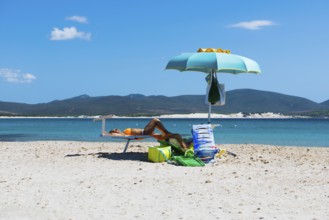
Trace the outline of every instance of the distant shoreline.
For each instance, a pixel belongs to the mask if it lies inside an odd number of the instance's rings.
[[[192,113],[190,114],[173,114],[154,116],[119,116],[115,115],[103,116],[98,115],[96,116],[88,116],[84,115],[78,116],[0,116],[0,119],[16,119],[20,118],[45,119],[62,119],[60,118],[67,119],[71,119],[69,118],[76,119],[82,118],[91,119],[99,119],[103,117],[108,118],[155,118],[153,117],[162,118],[173,118],[182,119],[186,118],[191,119],[196,118],[194,119],[202,118],[200,119],[207,118],[208,118],[208,113]],[[304,118],[311,118],[313,117],[303,116],[289,116],[277,113],[268,112],[264,113],[244,114],[240,112],[241,113],[227,114],[217,114],[215,113],[211,114],[211,118],[214,119],[222,118],[223,119],[283,119]]]

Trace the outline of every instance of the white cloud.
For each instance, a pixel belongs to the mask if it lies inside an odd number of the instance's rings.
[[[57,28],[53,28],[52,32],[51,30],[51,35],[50,40],[71,40],[77,38],[79,38],[85,40],[91,40],[91,33],[81,32],[80,32],[74,27],[66,27],[61,30]]]
[[[30,83],[37,78],[33,75],[29,73],[21,73],[21,71],[19,70],[5,68],[1,68],[3,69],[0,69],[0,77],[4,79],[6,82],[15,83]]]
[[[87,24],[88,22],[87,18],[83,16],[79,16],[75,15],[75,16],[66,17],[66,20],[74,21],[76,22],[83,23]]]
[[[267,20],[253,20],[255,21],[242,22],[235,24],[234,24],[229,27],[242,28],[243,28],[251,30],[257,30],[263,27],[267,26],[271,26],[275,25],[275,23],[271,21]]]

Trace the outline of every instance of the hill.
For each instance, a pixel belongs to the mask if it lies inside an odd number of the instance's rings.
[[[148,116],[166,114],[174,114],[203,113],[208,112],[208,107],[205,103],[205,95],[184,95],[172,97],[160,96],[146,96],[138,94],[132,94],[127,96],[109,96],[91,97],[87,95],[83,95],[63,100],[56,100],[48,103],[34,104],[28,104],[8,102],[0,102],[0,115],[42,116],[67,116],[90,115],[104,115],[113,114],[123,116]],[[286,95],[278,93],[248,89],[231,90],[226,93],[226,105],[212,108],[212,113],[221,113],[225,114],[238,112],[251,113],[272,112],[277,113],[306,115],[315,112],[329,112],[329,100],[322,103],[317,103],[307,99],[299,97]]]

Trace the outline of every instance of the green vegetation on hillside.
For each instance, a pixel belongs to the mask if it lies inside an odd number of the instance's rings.
[[[205,95],[185,95],[172,97],[160,96],[147,96],[136,94],[125,96],[111,96],[91,97],[85,95],[63,100],[58,100],[47,103],[35,104],[28,104],[5,102],[0,102],[0,115],[11,116],[9,115],[32,116],[69,116],[92,115],[107,115],[111,114],[121,116],[153,116],[167,114],[208,113],[208,107],[205,103]],[[329,109],[329,102],[317,103],[304,98],[286,95],[277,93],[247,89],[231,90],[226,93],[226,105],[212,107],[212,113],[226,114],[242,112],[246,114],[255,112],[262,113],[267,112],[280,113],[288,115],[303,115],[315,117],[327,117]]]

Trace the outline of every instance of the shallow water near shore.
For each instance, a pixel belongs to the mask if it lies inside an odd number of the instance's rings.
[[[220,125],[214,129],[215,140],[217,144],[263,144],[289,146],[312,146],[329,147],[329,119],[212,119],[212,124]],[[33,141],[56,140],[76,141],[101,142],[116,141],[110,138],[102,138],[99,136],[101,131],[101,122],[94,122],[93,119],[67,118],[2,118],[0,121],[0,141]],[[192,125],[195,124],[207,123],[207,119],[161,119],[165,125],[170,131],[181,134],[189,138]],[[147,118],[112,118],[107,120],[106,131],[115,128],[124,129],[128,127],[144,127],[150,119]],[[150,139],[146,141],[154,141]]]

